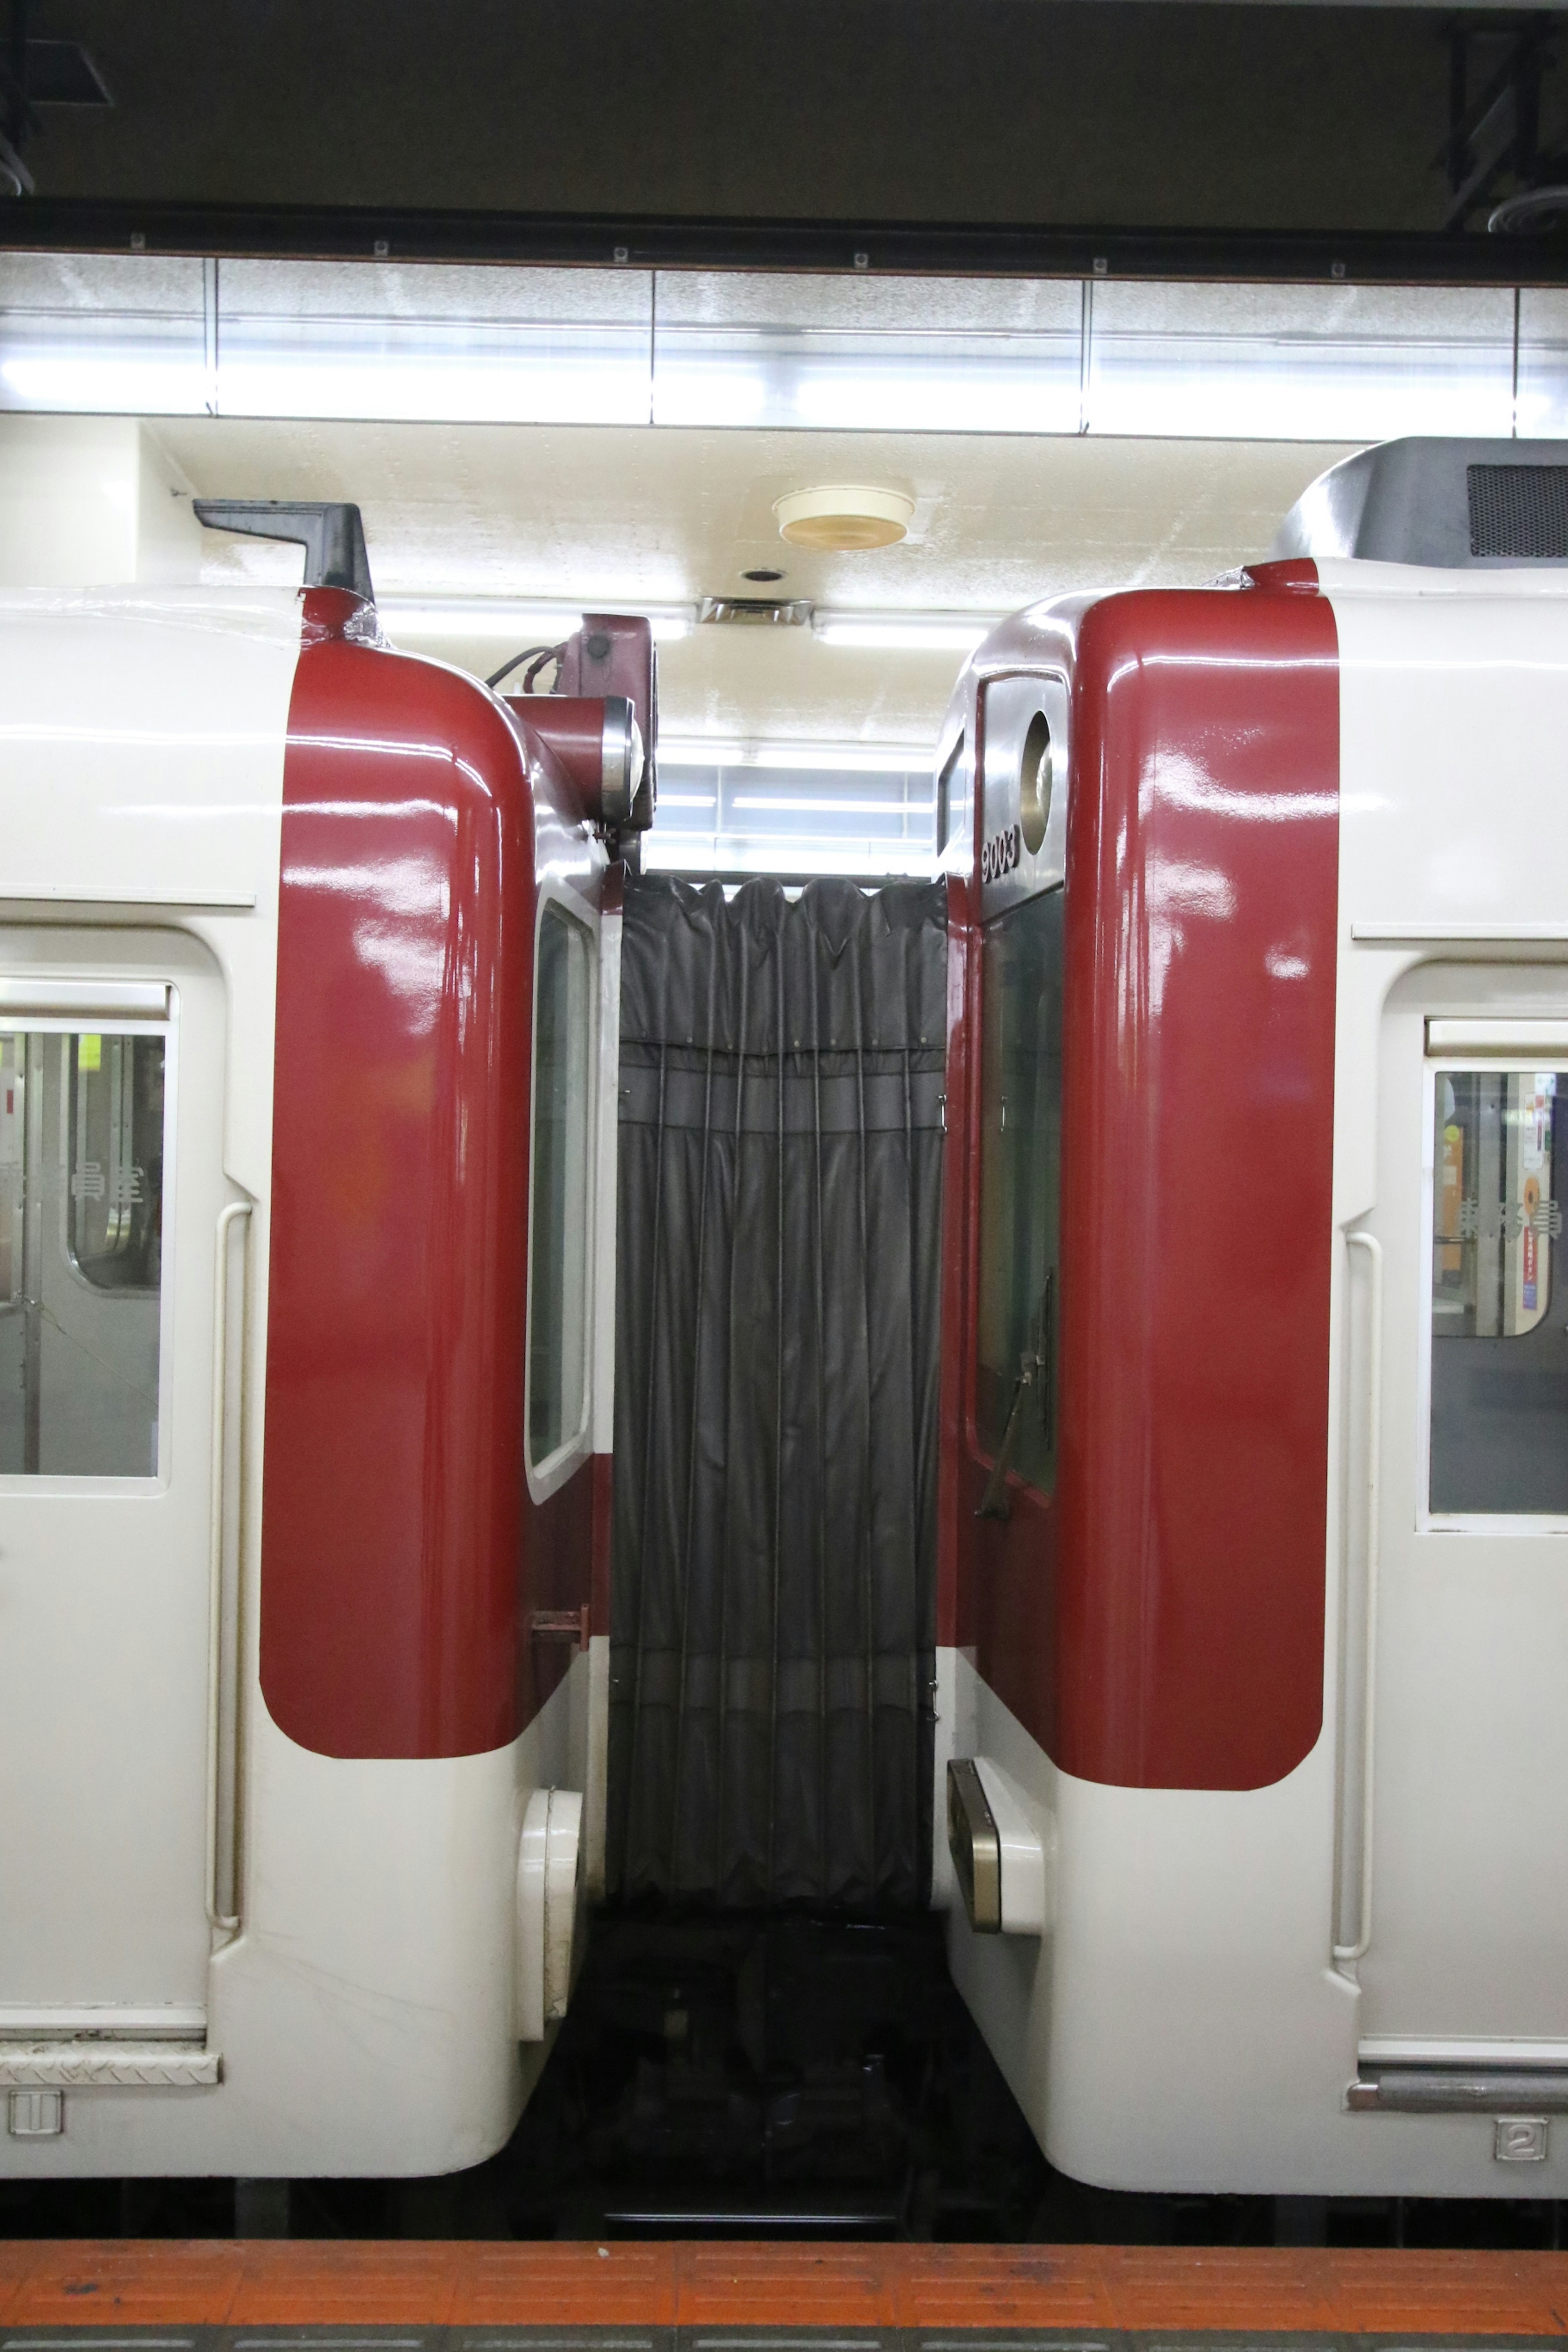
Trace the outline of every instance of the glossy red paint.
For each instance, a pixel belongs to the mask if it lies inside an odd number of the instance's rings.
[[[1064,1120],[1061,1443],[1055,1594],[1055,1760],[1080,1777],[1124,1785],[1243,1789],[1277,1781],[1310,1752],[1321,1726],[1323,1660],[1338,866],[1338,663],[1332,609],[1310,593],[1130,593],[1090,606],[1079,630],[1073,686],[1074,764],[1068,822]]]
[[[547,746],[573,788],[574,804],[581,816],[592,822],[602,816],[604,757],[605,706],[604,699],[542,694],[504,696],[508,706],[538,741]]]
[[[1338,669],[1332,612],[1297,564],[1257,590],[1129,594],[1039,623],[1029,659],[1071,679],[1073,720],[1068,866],[1058,1476],[1052,1498],[1012,1478],[1006,1523],[974,1518],[988,1473],[973,1417],[980,1155],[965,1141],[966,1235],[962,1280],[949,1256],[947,1305],[968,1335],[965,1428],[954,1492],[957,1640],[973,1647],[980,1674],[1061,1768],[1117,1785],[1243,1789],[1279,1780],[1307,1755],[1320,1729],[1322,1688],[1338,845]],[[964,1122],[979,1136],[980,935],[966,930]]]
[[[566,785],[492,698],[457,674],[353,639],[355,600],[310,591],[291,707],[284,772],[260,1604],[261,1687],[274,1720],[300,1745],[338,1757],[431,1757],[479,1752],[510,1741],[553,1676],[529,1658],[528,1611],[587,1600],[588,1478],[582,1474],[537,1512],[528,1501],[522,1452],[531,983],[539,835],[575,823]]]

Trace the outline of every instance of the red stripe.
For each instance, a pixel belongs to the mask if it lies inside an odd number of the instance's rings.
[[[311,594],[290,711],[283,797],[261,1584],[260,1682],[274,1720],[300,1745],[338,1757],[444,1757],[494,1748],[515,1736],[524,1510],[522,1438],[530,1019],[534,895],[533,814],[519,738],[495,702],[455,674],[326,634],[342,600]]]
[[[1147,593],[1100,600],[1079,623],[1045,623],[1039,660],[1072,675],[1074,730],[1068,870],[1058,1485],[1049,1499],[1014,1481],[1007,1523],[974,1519],[988,1471],[969,1411],[956,1485],[957,1640],[973,1644],[980,1674],[1052,1758],[1077,1776],[1121,1785],[1246,1789],[1281,1778],[1310,1750],[1320,1727],[1323,1665],[1338,840],[1338,669],[1333,613],[1295,567],[1278,593]],[[978,1137],[979,942],[955,926],[955,955],[968,947],[967,1093],[949,1091]],[[949,1244],[944,1311],[968,1336],[973,1385],[974,1270]],[[978,1233],[978,1151],[949,1152],[968,1169],[970,1253]]]
[[[1322,1691],[1338,862],[1338,664],[1332,608],[1310,593],[1182,593],[1117,596],[1089,609],[1078,645],[1074,784],[1069,822],[1064,1093],[1062,1462],[1057,1595],[1056,1760],[1078,1776],[1127,1785],[1241,1789],[1278,1780],[1309,1753],[1320,1728]]]

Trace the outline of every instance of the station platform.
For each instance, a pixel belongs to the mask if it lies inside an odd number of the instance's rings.
[[[1204,2352],[1204,2347],[1300,2347],[1303,2352],[1376,2352],[1383,2347],[1568,2344],[1568,2253],[1142,2247],[677,2242],[0,2241],[0,2352]]]

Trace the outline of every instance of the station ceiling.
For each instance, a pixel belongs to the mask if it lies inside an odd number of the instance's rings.
[[[397,641],[486,673],[519,648],[502,600],[518,597],[585,607],[697,606],[704,595],[799,596],[828,608],[998,615],[1040,597],[1081,589],[1201,582],[1264,552],[1279,521],[1310,479],[1347,452],[1342,445],[943,435],[801,434],[666,428],[163,419],[149,426],[199,496],[353,499],[362,506],[375,583]],[[963,653],[950,646],[866,648],[826,642],[813,629],[704,624],[660,641],[662,724],[672,737],[909,744],[925,760]],[[815,481],[866,480],[904,488],[916,503],[910,535],[901,545],[855,554],[818,554],[783,543],[772,510],[775,497]],[[267,543],[211,538],[205,565],[211,580],[297,576],[298,557]],[[468,633],[440,615],[443,601],[496,599],[497,616]],[[781,568],[784,581],[760,587],[743,577],[753,568]]]
[[[113,107],[40,105],[26,151],[42,206],[130,207],[373,208],[395,214],[405,249],[443,235],[450,252],[510,221],[514,246],[573,217],[745,225],[946,224],[1043,234],[1067,225],[1216,231],[1436,232],[1447,210],[1446,143],[1455,28],[1510,26],[1509,11],[1132,0],[464,0],[438,8],[390,7],[374,0],[174,0],[131,10],[119,0],[48,0],[31,29],[80,42],[99,67]],[[1547,39],[1539,91],[1544,148],[1563,138],[1564,63]],[[292,234],[277,222],[251,230],[255,251]]]
[[[766,593],[850,613],[985,618],[1064,591],[1205,581],[1264,552],[1281,516],[1321,469],[1384,431],[1560,429],[1568,394],[1568,236],[1499,241],[1484,220],[1518,160],[1506,140],[1482,195],[1454,224],[1453,95],[1531,61],[1509,104],[1539,118],[1539,153],[1568,152],[1568,74],[1552,11],[1118,0],[504,0],[389,10],[382,0],[175,0],[134,12],[111,0],[47,0],[29,29],[82,46],[113,104],[38,106],[24,143],[36,193],[0,204],[0,407],[163,410],[144,425],[187,488],[209,496],[353,499],[363,508],[376,583],[396,640],[487,674],[519,647],[511,602],[667,610],[661,664],[665,735],[694,744],[862,746],[926,762],[963,644],[845,645],[818,629],[697,623],[703,596]],[[808,432],[771,429],[788,404],[776,383],[743,420],[666,405],[664,354],[697,349],[709,312],[756,302],[721,278],[794,269],[787,325],[831,341],[837,312],[869,337],[963,341],[965,299],[1041,310],[1036,429],[942,430],[885,430],[878,402]],[[451,324],[417,322],[428,263],[574,263],[647,377],[618,422],[576,423],[580,406],[426,411],[342,394],[244,394],[244,359],[310,368],[324,333],[333,366],[425,366]],[[784,491],[837,480],[902,488],[915,505],[908,540],[869,555],[815,555],[781,545],[772,507]],[[189,343],[194,394],[28,387],[25,373],[122,363],[141,330]],[[245,291],[267,257],[355,264],[294,307]],[[30,311],[62,255],[79,341],[39,356]],[[108,315],[123,299],[87,282],[104,256],[146,262],[141,328]],[[280,550],[214,540],[207,577],[288,576]],[[513,302],[498,271],[472,271],[475,319]],[[508,319],[511,368],[535,330]],[[174,289],[147,309],[156,270]]]

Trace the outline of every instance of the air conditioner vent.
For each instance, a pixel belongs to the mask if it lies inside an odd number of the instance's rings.
[[[1568,559],[1568,465],[1471,464],[1467,470],[1471,555],[1480,558]]]

